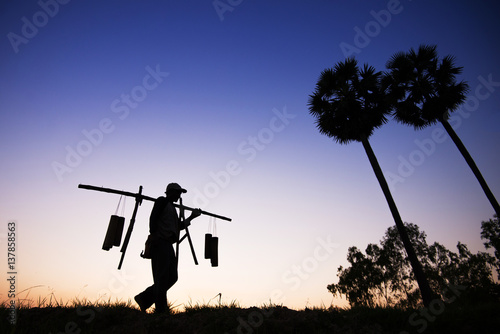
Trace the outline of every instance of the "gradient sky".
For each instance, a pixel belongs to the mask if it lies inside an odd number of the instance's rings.
[[[114,214],[120,197],[116,195],[79,189],[78,183],[136,192],[141,184],[147,196],[161,196],[169,182],[178,182],[188,190],[183,203],[232,218],[233,222],[217,221],[219,241],[219,267],[213,269],[203,257],[203,243],[210,219],[203,216],[195,220],[190,230],[200,263],[195,267],[186,243],[181,245],[179,281],[168,293],[173,305],[207,302],[221,292],[223,302],[237,301],[244,307],[272,302],[295,308],[345,303],[328,293],[326,286],[337,281],[337,267],[345,265],[348,246],[364,249],[368,243],[378,243],[388,227],[395,223],[361,144],[340,145],[319,133],[306,105],[321,71],[351,55],[382,70],[392,54],[425,44],[437,44],[440,56],[453,54],[471,88],[467,103],[455,117],[453,124],[493,191],[500,198],[499,153],[500,90],[498,2],[494,1],[257,1],[219,1],[217,10],[213,1],[40,1],[3,2],[0,6],[0,123],[1,153],[0,232],[1,248],[0,265],[7,276],[6,234],[8,221],[17,222],[17,290],[19,299],[55,296],[65,301],[79,298],[127,301],[152,283],[149,261],[138,257],[148,233],[148,222],[152,202],[142,203],[121,272],[116,269],[121,254],[116,247],[106,253],[101,248],[110,215]],[[484,250],[480,236],[480,223],[493,217],[493,210],[469,168],[449,138],[438,136],[440,124],[418,132],[392,121],[375,132],[370,141],[390,184],[403,220],[417,224],[427,233],[429,244],[437,240],[453,251],[460,240],[474,252]],[[125,211],[127,226],[133,210],[133,199],[128,198]],[[0,300],[7,300],[7,282],[1,279]]]

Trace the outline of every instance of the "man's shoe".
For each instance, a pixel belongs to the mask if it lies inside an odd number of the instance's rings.
[[[143,299],[140,294],[134,297],[134,299],[139,306],[141,312],[146,312],[146,311],[148,307]]]

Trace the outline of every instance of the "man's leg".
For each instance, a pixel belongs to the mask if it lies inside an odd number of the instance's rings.
[[[158,244],[154,251],[152,259],[152,266],[154,285],[153,284],[154,290],[153,289],[155,307],[157,312],[162,312],[166,311],[167,306],[166,293],[169,286],[169,266],[168,268],[169,260],[169,249],[172,246],[165,242],[163,242]]]
[[[153,278],[154,284],[152,285],[142,292],[134,297],[135,300],[138,304],[142,312],[144,312],[156,302],[158,293],[157,290],[157,282],[160,282],[162,275],[162,265],[165,261],[165,255],[161,251],[161,245],[153,245],[152,248],[152,257],[151,262]]]
[[[174,251],[173,246],[171,247],[170,247],[168,255],[169,259],[168,264],[168,281],[167,290],[169,289],[177,282],[178,278],[178,272],[177,259]]]
[[[143,311],[144,312],[154,303],[156,295],[155,290],[156,292],[156,287],[153,285],[134,297],[135,300],[139,306],[142,312]]]

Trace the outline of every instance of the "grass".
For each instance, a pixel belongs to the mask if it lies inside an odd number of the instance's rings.
[[[295,310],[270,302],[257,307],[244,308],[236,301],[223,303],[220,296],[205,302],[188,302],[181,310],[181,305],[170,304],[170,314],[161,315],[141,313],[133,301],[109,300],[92,301],[78,298],[64,302],[52,293],[46,297],[33,300],[26,298],[17,300],[16,325],[11,325],[8,320],[11,311],[7,302],[0,303],[0,333],[163,333],[167,332],[176,333],[368,333],[496,333],[500,325],[500,303],[468,304],[448,304],[443,309],[419,310],[378,307],[373,308],[365,307],[341,308],[322,305]]]

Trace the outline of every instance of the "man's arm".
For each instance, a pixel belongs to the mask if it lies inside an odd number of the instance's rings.
[[[157,232],[158,228],[158,224],[161,216],[166,204],[166,198],[164,197],[158,197],[154,203],[153,209],[152,209],[149,222],[150,224],[150,234],[153,234]]]
[[[180,228],[181,230],[184,229],[191,224],[191,221],[195,218],[201,215],[201,210],[199,209],[194,209],[189,217],[184,219],[184,221],[181,221],[180,224]]]

